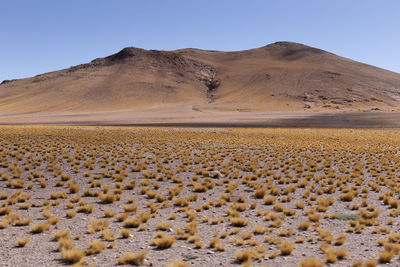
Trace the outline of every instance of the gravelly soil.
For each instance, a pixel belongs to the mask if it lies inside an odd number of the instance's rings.
[[[112,243],[103,240],[100,232],[88,234],[90,219],[105,219],[104,210],[115,210],[116,216],[109,219],[108,229],[116,234],[114,247],[93,255],[87,255],[83,260],[98,266],[115,266],[119,257],[128,252],[148,251],[144,266],[161,266],[182,259],[192,266],[237,266],[242,264],[236,260],[235,251],[251,248],[258,250],[258,259],[252,259],[252,266],[297,266],[302,259],[315,257],[322,262],[326,262],[326,251],[321,250],[321,245],[336,249],[344,248],[349,256],[329,266],[350,266],[357,260],[377,259],[384,248],[377,243],[379,239],[387,241],[390,234],[399,233],[398,206],[388,206],[389,201],[398,201],[400,130],[270,129],[228,129],[75,127],[0,127],[0,193],[8,196],[0,201],[1,207],[10,206],[22,218],[31,218],[32,222],[26,226],[15,226],[12,222],[5,228],[0,230],[0,266],[55,266],[64,265],[57,243],[52,235],[59,230],[69,230],[72,238],[81,234],[80,240],[72,240],[78,250],[85,250],[91,240],[98,239],[107,244]],[[195,211],[198,224],[196,236],[200,237],[202,248],[197,248],[186,240],[178,238],[171,248],[160,250],[151,245],[156,235],[158,222],[169,222],[172,226],[165,234],[177,235],[177,228],[185,229],[189,221],[184,211]],[[150,219],[142,224],[146,229],[130,228],[131,237],[124,239],[119,236],[124,225],[115,218],[122,213],[130,197],[138,207],[137,211],[129,214],[130,219],[144,211],[151,213],[149,203],[158,208]],[[109,184],[109,194],[118,186],[118,175],[122,175],[121,188],[132,181],[137,181],[134,190],[125,189],[118,193],[121,200],[106,204],[101,202],[99,196],[83,196],[86,189],[99,193]],[[35,224],[47,221],[42,213],[43,203],[48,199],[51,214],[60,218],[59,222],[43,233],[33,234],[30,229]],[[79,213],[73,218],[66,217],[68,199],[77,195],[89,205],[94,204],[93,213]],[[330,198],[333,202],[323,211],[315,211],[322,217],[311,224],[307,231],[298,230],[298,224],[309,220],[310,210],[319,208],[318,201]],[[237,203],[245,204],[245,210],[239,213],[249,223],[243,227],[233,226],[227,209],[234,210]],[[56,165],[80,187],[78,193],[70,193],[67,182],[62,186],[55,186],[62,178],[53,171]],[[252,232],[255,225],[266,227],[266,233],[252,236],[241,245],[233,244],[232,239],[240,239],[243,233]],[[17,191],[30,196],[26,203],[38,203],[40,207],[31,207],[26,210],[18,208],[20,203],[9,202],[14,198],[18,200]],[[280,255],[279,245],[284,241],[290,241],[295,247],[289,256]],[[151,192],[167,197],[173,187],[181,189],[180,194],[160,202],[151,196]],[[219,251],[208,246],[211,239],[218,234],[225,251]],[[51,192],[67,192],[67,198],[59,200],[58,205],[50,197]],[[372,214],[374,210],[380,211],[378,217],[363,221],[362,210]],[[176,198],[193,197],[182,208],[174,205]],[[25,247],[16,247],[16,238],[27,237],[31,240]],[[333,245],[336,238],[344,232],[348,237],[342,246]],[[394,252],[393,259],[384,266],[400,266],[399,256]],[[353,193],[352,201],[343,201],[341,195],[348,191]],[[25,181],[23,188],[14,188],[12,182],[20,179]],[[205,192],[194,192],[195,184],[208,186]],[[274,205],[265,205],[264,197],[276,197]],[[256,199],[255,190],[265,188],[265,196]],[[321,240],[322,230],[329,230],[332,237]],[[278,216],[279,225],[275,228],[270,217]],[[48,185],[44,188],[40,187],[39,177],[43,177]],[[349,216],[355,218],[355,227],[349,230],[350,223]],[[293,230],[290,236],[283,236],[282,230]],[[295,207],[298,201],[306,203],[304,208]],[[2,215],[0,221],[8,220],[9,215]],[[239,234],[230,233],[235,228],[240,228]],[[221,222],[213,224],[211,220],[221,218]],[[92,187],[95,182],[100,182],[102,187]],[[283,211],[278,210],[276,203],[283,205]],[[104,177],[104,169],[110,173],[110,177]],[[176,214],[176,219],[169,220],[170,214]],[[355,203],[361,207],[351,209]],[[207,204],[208,209],[199,208]],[[72,208],[77,211],[78,203]],[[302,237],[304,242],[296,243]],[[284,214],[295,212],[293,216]]]

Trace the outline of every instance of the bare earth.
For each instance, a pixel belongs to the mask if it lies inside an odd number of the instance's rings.
[[[191,104],[183,104],[181,105],[173,105],[161,108],[156,108],[140,110],[129,110],[101,112],[50,112],[14,114],[0,113],[0,124],[7,125],[33,125],[37,124],[48,125],[92,125],[159,126],[183,126],[206,127],[311,127],[334,128],[400,128],[400,112],[340,112],[336,111],[324,112],[289,111],[283,112],[252,112],[230,111],[201,110],[193,108]]]

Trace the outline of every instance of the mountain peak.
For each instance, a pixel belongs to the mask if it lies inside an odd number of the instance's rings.
[[[124,48],[120,51],[110,56],[109,56],[105,58],[111,61],[118,61],[133,57],[144,53],[146,50],[139,48],[131,47],[128,47]]]
[[[279,58],[287,60],[297,60],[306,57],[325,54],[330,54],[323,50],[319,49],[299,43],[283,41],[279,41],[265,46],[263,48],[269,51],[274,55]]]

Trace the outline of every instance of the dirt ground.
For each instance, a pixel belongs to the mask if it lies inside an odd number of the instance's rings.
[[[280,129],[130,127],[0,126],[0,266],[59,266],[70,264],[61,251],[73,250],[54,240],[54,234],[61,230],[69,230],[69,236],[64,239],[72,242],[74,248],[83,254],[80,260],[81,265],[115,266],[126,253],[147,252],[142,266],[163,266],[176,261],[184,261],[190,266],[300,266],[303,260],[313,258],[327,266],[349,266],[361,260],[360,266],[374,266],[379,263],[388,266],[399,266],[400,236],[399,223],[400,131],[385,129]],[[160,248],[154,242],[158,231],[172,238],[172,247]],[[105,229],[93,232],[90,228],[92,219],[107,221]],[[106,247],[90,254],[89,242],[100,240]],[[49,228],[40,233],[34,233],[33,227],[40,223],[48,224]],[[28,238],[29,242],[24,246],[17,246],[17,238]],[[103,230],[108,230],[115,234],[114,238],[106,239]],[[122,229],[129,229],[130,235],[126,238],[120,237]],[[139,225],[128,226],[129,219],[139,219]],[[247,249],[250,256],[246,259],[237,254]],[[75,217],[69,218],[66,213],[73,210],[77,212]],[[105,210],[116,213],[111,217],[105,217]],[[27,225],[17,226],[25,219],[31,219]],[[307,225],[306,229],[300,229],[299,224]]]

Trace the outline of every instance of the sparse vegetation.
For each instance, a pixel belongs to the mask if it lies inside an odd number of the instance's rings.
[[[13,244],[9,247],[30,247],[38,242],[54,242],[56,250],[49,256],[69,264],[86,264],[89,260],[101,265],[97,257],[86,256],[126,250],[127,243],[132,250],[141,249],[136,243],[139,239],[142,248],[153,244],[152,253],[175,253],[176,248],[189,247],[200,254],[213,253],[213,257],[225,257],[227,266],[233,261],[247,266],[265,263],[278,266],[284,261],[295,262],[304,267],[348,263],[350,259],[356,266],[375,266],[379,263],[393,263],[399,254],[400,235],[397,230],[400,213],[398,180],[400,136],[396,130],[348,130],[310,129],[302,133],[294,129],[220,129],[215,133],[208,129],[132,128],[87,128],[91,131],[77,128],[39,127],[16,128],[3,126],[0,132],[0,187],[0,235]],[[366,236],[370,234],[376,236],[377,242],[364,244],[369,260],[357,261],[354,257],[360,248],[349,241],[356,235]],[[118,264],[142,265],[147,256],[144,251],[119,255]],[[304,259],[299,256],[306,247],[318,248],[324,253],[313,259]],[[32,142],[27,136],[40,136],[45,144]],[[15,238],[19,232],[29,232],[29,238]],[[185,261],[172,262],[170,266],[188,266]],[[64,139],[65,131],[69,132],[69,139]]]

